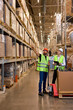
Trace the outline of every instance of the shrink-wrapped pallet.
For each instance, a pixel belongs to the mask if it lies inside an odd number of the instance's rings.
[[[9,4],[16,10],[16,0],[8,0]]]
[[[5,22],[9,27],[10,25],[10,11],[6,4],[5,5]]]
[[[23,57],[23,45],[20,45],[19,48],[19,56],[22,57]]]
[[[6,42],[6,57],[12,57],[12,38],[9,36],[5,36]]]
[[[16,56],[19,57],[19,45],[20,44],[16,43]]]
[[[4,35],[0,34],[0,57],[4,57],[5,55],[5,39]]]
[[[10,77],[4,77],[4,85],[9,88],[10,87],[14,84],[14,79]]]
[[[16,68],[16,73],[18,77],[18,80],[21,76],[22,72],[22,65],[18,64]]]
[[[3,21],[4,21],[3,18],[3,0],[0,0],[0,20]]]

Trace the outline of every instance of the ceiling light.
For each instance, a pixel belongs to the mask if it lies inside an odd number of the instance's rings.
[[[40,0],[37,0],[38,4]]]
[[[52,19],[52,16],[51,17]]]
[[[41,16],[41,13],[39,13],[39,16]]]
[[[54,23],[51,24],[54,25]]]
[[[39,22],[41,23],[41,19]]]
[[[42,26],[40,26],[40,29],[42,29]]]

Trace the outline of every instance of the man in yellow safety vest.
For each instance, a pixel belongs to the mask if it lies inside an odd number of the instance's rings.
[[[47,93],[46,88],[46,81],[48,73],[48,67],[49,63],[48,50],[49,49],[45,48],[44,47],[43,54],[39,54],[37,68],[37,72],[38,70],[40,72],[39,77],[40,75],[39,84],[39,95],[41,96],[45,96],[43,95]],[[43,83],[43,92],[41,91],[42,85],[42,81]]]
[[[54,72],[53,77],[52,84],[56,84],[55,83],[57,76],[57,69],[59,68],[60,70],[64,70],[65,64],[65,57],[61,54],[63,54],[63,49],[61,48],[57,51],[57,55],[54,56],[54,63],[53,61],[54,67]],[[58,68],[57,65],[59,66]]]

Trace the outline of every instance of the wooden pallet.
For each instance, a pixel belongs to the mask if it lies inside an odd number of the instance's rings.
[[[59,96],[59,98],[73,98],[73,92],[72,94],[68,93],[60,93]]]

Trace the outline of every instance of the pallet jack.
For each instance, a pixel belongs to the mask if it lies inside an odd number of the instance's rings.
[[[49,86],[49,66],[48,69],[48,84],[49,96],[59,97],[57,96],[59,96],[56,86],[56,84],[50,84]]]

